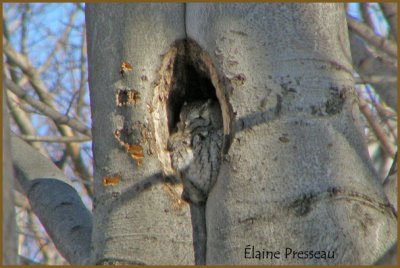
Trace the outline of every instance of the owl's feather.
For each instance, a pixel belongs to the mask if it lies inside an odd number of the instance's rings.
[[[173,167],[182,179],[184,187],[182,197],[191,202],[197,204],[203,203],[206,201],[208,194],[215,182],[218,174],[220,163],[220,157],[222,142],[222,121],[220,107],[216,101],[208,100],[209,101],[185,103],[182,108],[180,114],[180,121],[176,132],[171,135],[168,144],[168,148],[171,154],[171,159]]]

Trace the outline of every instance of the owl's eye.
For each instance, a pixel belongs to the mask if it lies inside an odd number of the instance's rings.
[[[183,144],[188,145],[190,145],[190,139],[184,139],[183,142]]]

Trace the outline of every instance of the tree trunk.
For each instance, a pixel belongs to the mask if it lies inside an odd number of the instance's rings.
[[[345,14],[343,4],[271,4],[253,5],[187,4],[187,36],[198,42],[210,55],[218,70],[233,80],[233,91],[229,98],[235,114],[235,137],[223,164],[217,182],[208,199],[206,214],[207,230],[207,264],[371,264],[385,252],[395,242],[397,234],[396,219],[388,203],[369,158],[360,126],[360,117],[354,87]],[[311,257],[311,251],[325,251],[333,259]],[[274,256],[253,255],[253,245],[255,250],[275,252]],[[294,251],[303,253],[294,255]]]
[[[12,147],[12,158],[18,183],[21,187],[28,200],[33,211],[40,220],[59,252],[69,263],[80,265],[89,264],[90,258],[90,244],[92,229],[92,219],[91,214],[85,206],[79,194],[65,175],[49,158],[43,155],[37,150],[18,137],[12,135],[10,143]]]
[[[144,4],[88,4],[86,11],[88,43],[94,165],[93,260],[95,264],[193,264],[196,246],[196,230],[193,239],[189,206],[180,199],[181,185],[165,178],[174,175],[167,147],[168,137],[179,118],[179,111],[185,101],[212,98],[219,101],[223,118],[224,146],[221,170],[206,204],[206,264],[372,264],[396,241],[396,219],[371,164],[364,142],[353,79],[346,21],[343,4]],[[195,227],[201,226],[201,213],[191,213],[200,217],[194,220]]]
[[[9,122],[7,106],[5,99],[5,90],[3,90],[3,127],[2,131],[3,139],[3,171],[2,175],[3,199],[3,247],[3,259],[2,261],[3,265],[14,265],[18,264],[17,258],[18,250],[16,242],[17,242],[16,224],[14,204],[14,177],[12,165]]]
[[[184,4],[87,4],[86,15],[88,43],[89,81],[92,112],[92,125],[94,164],[94,186],[95,196],[93,212],[93,262],[97,264],[116,264],[120,263],[133,264],[193,264],[192,233],[189,206],[180,200],[179,185],[174,185],[164,181],[156,153],[152,149],[152,140],[147,137],[153,132],[148,106],[151,102],[153,89],[162,60],[162,56],[167,52],[174,41],[185,38],[184,19]],[[134,89],[141,95],[136,104],[117,106],[116,98],[122,102],[127,101],[122,95],[116,97],[119,89],[121,94],[126,90]],[[138,149],[143,148],[144,156],[142,166],[126,152],[127,146]],[[134,69],[126,68],[120,70],[123,62],[129,63]],[[121,142],[117,139],[121,133]]]

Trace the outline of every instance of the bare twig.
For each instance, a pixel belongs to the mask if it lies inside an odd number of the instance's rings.
[[[28,25],[27,21],[29,16],[30,11],[31,11],[30,7],[30,3],[25,3],[27,4],[24,4],[23,10],[21,18],[21,42],[20,40],[21,46],[21,50],[22,54],[27,55],[27,34],[28,36],[27,30],[28,32],[27,25]]]
[[[6,65],[12,79],[14,81],[18,84],[20,79],[16,71],[16,66],[14,62],[8,57],[6,57]],[[8,39],[9,39],[10,34],[9,32],[8,25],[7,21],[3,19],[3,33],[5,38]]]
[[[82,42],[80,60],[80,78],[79,93],[77,101],[76,112],[77,116],[81,115],[82,110],[84,103],[84,97],[87,81],[87,74],[86,65],[87,61],[86,54],[87,56],[86,41],[86,37],[85,30],[84,30],[82,38]]]
[[[41,102],[28,95],[26,91],[25,91],[9,79],[5,77],[5,83],[6,87],[10,89],[12,92],[35,108],[43,114],[50,118],[59,124],[64,124],[69,126],[73,129],[87,136],[91,137],[91,132],[89,128],[77,120],[72,118],[70,118],[61,114],[57,111]]]
[[[20,53],[16,52],[7,39],[3,35],[3,49],[7,57],[11,59],[15,64],[17,66],[22,70],[24,74],[28,76],[30,83],[37,93],[40,99],[47,104],[49,104],[49,100],[51,100],[51,96],[48,92],[47,88],[39,76],[35,68],[26,56]]]
[[[66,42],[72,29],[72,26],[75,19],[77,15],[78,9],[77,7],[75,10],[71,12],[67,25],[62,35],[58,40],[55,46],[48,57],[44,64],[38,68],[38,73],[41,73],[49,67],[58,50],[67,43],[68,42]]]
[[[38,248],[35,257],[37,256],[39,252],[41,252],[43,257],[44,263],[48,263],[49,258],[47,250],[47,245],[50,239],[46,238],[45,238],[41,235],[35,220],[35,216],[32,210],[31,209],[28,213],[28,229],[33,233],[34,239],[35,242]]]
[[[365,22],[369,27],[373,28],[373,24],[374,26],[371,16],[370,9],[369,7],[370,3],[361,3],[361,13],[362,17]]]
[[[398,59],[392,57],[392,64],[388,63],[389,56],[383,52],[379,52],[375,47],[367,46],[357,34],[353,32],[350,32],[350,38],[352,53],[352,59],[354,68],[360,76],[359,83],[370,83],[374,88],[377,93],[393,110],[397,110],[397,66],[396,60]]]
[[[64,136],[76,136],[69,127],[70,127],[87,136],[91,136],[89,128],[85,126],[82,128],[83,124],[75,119],[70,119],[66,116],[60,114],[55,108],[52,102],[52,98],[48,92],[47,88],[41,79],[39,74],[26,56],[15,51],[7,40],[3,37],[3,45],[5,54],[15,61],[16,65],[21,69],[28,78],[30,83],[42,102],[40,102],[29,96],[27,96],[26,92],[19,90],[21,95],[25,97],[25,100],[31,104],[35,104],[37,109],[54,121],[60,133]],[[70,155],[74,165],[74,171],[83,178],[91,178],[90,173],[85,165],[80,153],[79,143],[67,143],[67,153]],[[47,113],[52,109],[56,114]],[[91,194],[91,189],[87,188],[88,193]],[[44,110],[40,110],[39,108],[45,108]],[[18,90],[18,88],[14,88],[13,90]]]
[[[365,100],[361,97],[359,97],[359,106],[361,111],[367,120],[373,131],[380,142],[381,145],[384,150],[389,156],[394,157],[395,151],[392,144],[391,143],[387,136],[384,132],[369,108],[368,105]]]
[[[385,38],[380,37],[375,34],[374,31],[365,24],[358,21],[349,16],[347,16],[348,25],[350,29],[360,36],[362,37],[368,42],[374,46],[380,49],[389,55],[394,57],[397,58],[397,45],[392,41]]]
[[[28,142],[34,141],[37,142],[59,143],[68,143],[77,142],[81,143],[82,142],[86,142],[91,140],[91,138],[87,137],[68,137],[62,136],[58,137],[52,136],[39,136],[23,135],[19,135],[20,138]]]
[[[392,35],[393,39],[397,41],[398,22],[397,21],[397,3],[382,3],[378,4],[381,6],[382,11],[388,22],[390,26],[390,34]]]
[[[382,119],[383,123],[388,129],[393,136],[396,141],[397,139],[397,135],[394,129],[389,123],[389,115],[388,117],[389,112],[382,107],[381,102],[380,104],[372,94],[368,86],[367,87],[367,92],[372,104],[376,110],[380,118]],[[392,116],[397,116],[394,112]]]
[[[386,75],[377,74],[373,74],[371,75],[363,75],[362,79],[361,79],[363,84],[366,83],[372,84],[379,83],[384,80],[384,81],[393,83],[397,83],[397,77]],[[359,82],[360,80],[356,81]]]
[[[33,126],[30,117],[20,106],[20,101],[18,97],[13,93],[11,91],[7,91],[5,96],[6,96],[7,101],[10,112],[11,115],[19,129],[20,133],[27,135],[35,135],[36,131]],[[32,142],[31,145],[37,149],[43,154],[46,155],[48,154],[44,147],[43,148],[42,144],[36,142]]]

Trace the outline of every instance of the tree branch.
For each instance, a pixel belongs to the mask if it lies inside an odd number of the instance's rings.
[[[49,104],[48,101],[52,99],[49,95],[47,88],[43,82],[40,78],[35,68],[26,56],[15,51],[4,35],[3,38],[3,48],[5,53],[7,57],[15,63],[29,79],[30,83],[38,95],[41,100],[47,104]]]
[[[31,119],[28,113],[21,108],[21,103],[19,98],[15,94],[10,91],[6,91],[6,97],[10,113],[21,134],[28,135],[36,135],[36,131],[32,124]],[[31,145],[44,155],[49,155],[45,149],[41,144],[36,142],[32,142]]]
[[[23,9],[21,19],[21,42],[20,40],[21,46],[21,50],[22,54],[27,55],[27,47],[28,25],[27,21],[29,16],[30,11],[31,13],[30,3],[25,3]]]
[[[90,256],[90,249],[92,225],[91,213],[86,208],[75,189],[69,185],[57,179],[49,178],[37,178],[28,183],[25,187],[26,194],[30,202],[32,209],[42,223],[58,250],[65,259],[72,264],[82,265],[83,264],[89,264]]]
[[[12,163],[10,155],[11,154],[10,137],[10,131],[8,119],[8,113],[6,108],[5,95],[6,92],[3,89],[3,108],[2,106],[3,114],[3,124],[4,124],[2,132],[3,136],[3,150],[2,155],[3,171],[2,175],[3,197],[2,201],[3,221],[3,235],[2,239],[3,247],[3,255],[2,264],[7,265],[14,265],[18,264],[17,257],[18,251],[16,241],[17,243],[16,225],[14,196],[13,193],[15,189],[13,177]]]
[[[371,29],[366,25],[354,19],[349,16],[347,16],[348,25],[350,29],[360,36],[364,38],[369,43],[385,52],[389,55],[394,57],[397,58],[397,45],[393,42],[387,39],[388,38],[379,37],[375,34],[373,30]]]
[[[386,18],[387,19],[390,26],[390,33],[396,41],[397,42],[398,21],[397,18],[397,3],[380,3],[379,6],[380,4],[383,13]]]
[[[32,106],[43,114],[50,118],[54,121],[59,124],[63,124],[67,125],[73,129],[91,138],[91,132],[89,128],[77,120],[72,118],[70,118],[61,114],[57,111],[41,102],[28,95],[26,91],[25,91],[9,79],[5,77],[5,83],[6,87],[19,97],[24,100]]]
[[[46,107],[56,111],[56,107],[52,104],[52,98],[48,92],[47,88],[41,79],[39,74],[30,61],[26,56],[19,53],[14,50],[6,38],[3,38],[3,43],[4,51],[9,58],[12,59],[28,78],[30,83],[35,91],[38,95],[42,103],[38,102],[34,98],[27,96],[23,89],[22,91],[26,101],[29,102],[28,99],[32,102],[32,101],[39,105],[35,108],[42,107]],[[85,126],[79,130],[77,123],[82,124],[78,121],[74,119],[70,119],[66,116],[59,116],[59,112],[55,112],[58,114],[55,119],[51,114],[45,113],[49,118],[53,119],[60,133],[64,136],[74,136],[73,131],[68,126],[87,136],[91,136],[89,128]],[[84,179],[90,179],[90,173],[87,168],[86,168],[80,152],[79,144],[67,143],[67,152],[71,157],[74,167],[75,172]],[[91,187],[85,187],[89,195],[92,195]],[[59,124],[65,124],[64,126]]]
[[[360,4],[361,8],[361,14],[363,19],[368,26],[372,28],[374,24],[373,23],[373,22],[370,11],[370,3],[362,3]]]
[[[351,47],[353,66],[365,83],[370,82],[371,84],[379,95],[393,110],[397,111],[397,67],[396,59],[389,59],[388,55],[382,52],[374,51],[368,48],[359,36],[353,32],[350,32],[350,37]],[[375,80],[371,81],[370,76],[374,76]],[[382,78],[379,80],[376,78]]]
[[[40,142],[59,143],[69,143],[78,142],[78,143],[82,142],[86,142],[91,140],[91,138],[89,137],[68,137],[62,136],[58,137],[54,136],[42,136],[24,135],[19,135],[19,137],[28,142],[33,142],[31,141]]]
[[[378,139],[384,150],[389,156],[394,157],[395,153],[393,146],[382,129],[382,128],[377,122],[366,102],[360,97],[359,99],[360,103],[359,104],[360,110],[363,114],[367,120],[373,131]]]
[[[77,15],[78,9],[77,7],[76,9],[71,12],[67,25],[62,35],[58,40],[55,46],[49,55],[45,63],[41,65],[38,69],[38,73],[41,73],[49,67],[58,50],[65,44],[68,38],[72,28],[73,23]]]
[[[86,54],[87,56],[87,48],[86,39],[85,28],[82,37],[82,42],[80,60],[80,76],[79,93],[77,101],[76,110],[76,114],[79,116],[81,113],[84,103],[84,95],[86,91],[87,79],[87,71],[86,67],[87,59]]]
[[[13,160],[17,178],[23,188],[30,203],[32,209],[40,220],[59,251],[64,258],[72,264],[89,264],[91,239],[92,221],[91,214],[85,206],[76,190],[71,185],[63,173],[48,159],[17,137],[12,137],[11,142],[13,153]]]

